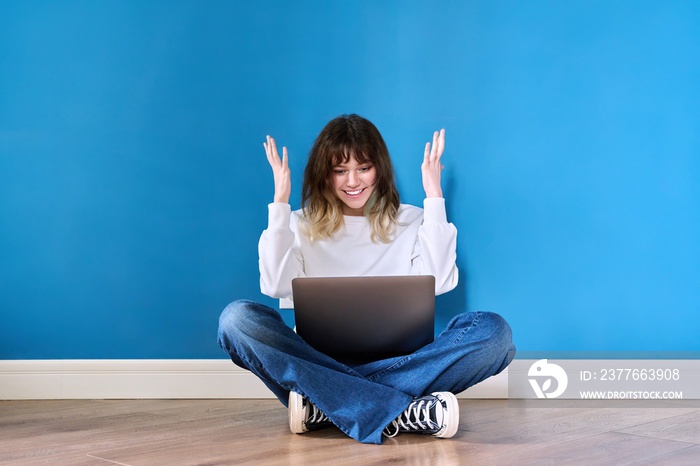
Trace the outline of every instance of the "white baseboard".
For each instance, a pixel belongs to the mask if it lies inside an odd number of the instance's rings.
[[[194,360],[0,360],[0,400],[38,399],[183,399],[206,398],[274,398],[273,393],[249,371],[237,367],[230,360],[218,359],[198,359]],[[507,369],[502,374],[492,377],[460,394],[459,398],[508,398]]]

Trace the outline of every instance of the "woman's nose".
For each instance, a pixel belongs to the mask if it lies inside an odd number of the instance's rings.
[[[359,184],[359,179],[357,173],[353,171],[349,171],[348,174],[348,180],[347,182],[348,186],[355,186]]]

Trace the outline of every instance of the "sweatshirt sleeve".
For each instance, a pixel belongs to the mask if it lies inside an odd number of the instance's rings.
[[[268,207],[268,228],[262,232],[258,245],[261,293],[274,298],[291,298],[291,279],[303,275],[303,261],[297,243],[295,234],[290,227],[291,215],[291,208],[289,204],[283,203],[271,203]]]
[[[418,235],[412,259],[412,270],[414,274],[433,275],[436,280],[436,295],[445,293],[455,288],[458,282],[458,270],[456,264],[456,243],[457,231],[455,226],[447,221],[444,198],[426,198],[424,202],[423,222],[418,231]]]

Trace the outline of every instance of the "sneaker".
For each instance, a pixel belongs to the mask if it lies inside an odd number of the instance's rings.
[[[441,438],[451,438],[457,431],[459,423],[459,407],[455,395],[449,392],[435,392],[430,395],[415,398],[401,415],[383,430],[386,437],[394,437],[400,432],[418,433],[435,436]]]
[[[291,390],[289,394],[288,411],[290,429],[294,433],[301,434],[309,431],[331,426],[332,422],[321,410],[308,400],[301,395]]]

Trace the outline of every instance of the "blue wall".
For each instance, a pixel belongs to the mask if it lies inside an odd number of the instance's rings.
[[[421,204],[420,163],[423,145],[436,128],[447,128],[445,183],[449,217],[459,228],[460,287],[438,300],[440,326],[456,312],[479,309],[499,311],[510,321],[520,350],[700,350],[700,3],[692,1],[371,2],[101,1],[0,1],[0,266],[0,358],[224,358],[214,339],[219,311],[234,298],[248,298],[275,304],[259,293],[256,246],[274,188],[261,143],[270,133],[291,150],[294,206],[298,208],[302,169],[313,138],[331,117],[354,111],[374,121],[385,136],[395,161],[403,201]]]

